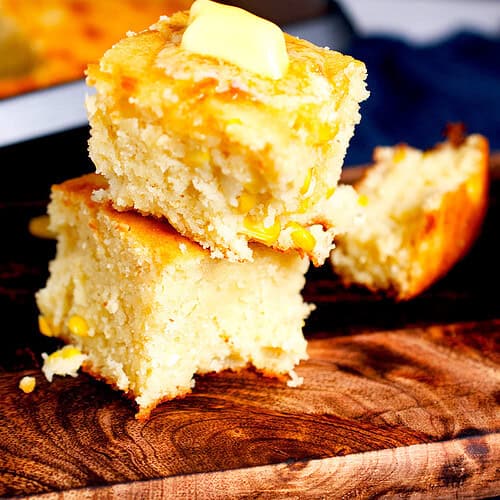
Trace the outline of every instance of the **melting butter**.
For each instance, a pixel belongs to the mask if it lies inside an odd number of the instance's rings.
[[[209,0],[196,0],[191,7],[189,23],[182,37],[181,48],[191,52],[223,59],[249,71],[274,79],[279,79],[286,73],[289,61],[283,32],[277,25],[237,7],[220,4]]]

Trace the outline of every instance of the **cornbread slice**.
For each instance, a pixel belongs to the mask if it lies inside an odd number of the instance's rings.
[[[189,393],[194,384],[193,375],[230,369],[237,370],[250,365],[267,375],[290,379],[291,384],[298,382],[293,367],[307,357],[302,326],[312,307],[303,302],[300,292],[304,284],[308,260],[295,254],[285,255],[261,246],[254,247],[254,263],[236,263],[212,259],[208,251],[179,235],[169,225],[133,212],[117,212],[107,203],[97,203],[92,200],[92,190],[105,187],[105,181],[95,173],[54,186],[49,210],[51,227],[58,235],[57,257],[50,264],[50,277],[45,288],[38,292],[36,298],[41,313],[40,324],[44,333],[58,337],[71,344],[86,356],[83,369],[130,395],[139,407],[139,417],[146,417],[159,402]]]
[[[421,292],[450,270],[455,263],[465,255],[477,236],[486,211],[488,196],[488,141],[480,135],[471,135],[462,141],[448,140],[425,152],[403,145],[376,148],[374,154],[375,163],[356,186],[360,196],[359,201],[363,205],[365,221],[351,232],[340,237],[331,257],[334,269],[342,278],[346,284],[361,284],[373,290],[383,290],[401,300],[410,299]]]
[[[137,30],[146,28],[161,15],[188,8],[192,0],[17,0],[0,0],[0,98],[8,97],[16,94],[83,78],[85,69],[90,62],[97,62],[106,49],[123,37],[127,30]]]
[[[233,261],[251,260],[254,252],[248,242],[257,241],[279,250],[296,249],[319,265],[328,257],[335,234],[349,228],[355,194],[347,187],[336,189],[348,143],[360,118],[359,103],[368,96],[365,86],[366,70],[364,64],[352,58],[284,34],[289,63],[282,78],[265,77],[221,59],[184,50],[180,45],[189,20],[189,12],[179,12],[169,18],[163,17],[147,31],[131,34],[105,53],[99,64],[88,67],[88,83],[96,88],[96,94],[87,100],[91,132],[89,151],[97,171],[109,180],[109,189],[100,196],[111,199],[117,210],[133,208],[143,213],[166,218],[182,234],[210,249],[213,257],[224,257]]]

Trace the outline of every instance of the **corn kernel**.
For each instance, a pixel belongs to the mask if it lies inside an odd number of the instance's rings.
[[[318,141],[321,143],[329,141],[334,135],[337,132],[328,124],[322,124],[318,129]]]
[[[298,212],[300,213],[304,213],[308,210],[310,206],[311,200],[310,198],[306,198],[301,200],[298,208]]]
[[[50,220],[48,215],[43,215],[32,218],[29,222],[28,227],[30,234],[36,237],[44,239],[56,239],[56,234],[49,229]]]
[[[300,190],[300,194],[305,195],[308,191],[311,184],[312,177],[313,173],[313,168],[309,168],[306,175],[304,182]]]
[[[50,324],[46,317],[42,315],[38,315],[38,324],[40,333],[41,333],[46,336],[51,337],[55,334],[54,333]]]
[[[50,359],[58,358],[69,359],[82,354],[80,350],[77,348],[71,345],[67,345],[62,348],[56,351],[49,356]]]
[[[296,247],[301,249],[308,253],[313,251],[316,244],[316,241],[313,235],[309,231],[299,224],[295,222],[291,222],[286,226],[292,228],[291,237]]]
[[[400,146],[398,147],[396,147],[394,152],[393,159],[394,163],[398,163],[404,160],[404,159],[406,155],[406,150],[404,147]]]
[[[248,213],[251,209],[255,207],[258,201],[256,196],[245,191],[240,194],[238,198],[238,208],[239,212],[243,214]]]
[[[25,376],[20,380],[19,384],[19,388],[25,393],[30,393],[34,391],[36,384],[36,380],[34,377],[30,376]]]
[[[278,239],[281,229],[281,225],[278,219],[276,219],[273,225],[268,227],[265,227],[262,221],[257,221],[253,218],[248,216],[244,220],[244,229],[240,232],[253,240],[254,240],[269,246],[274,244]]]
[[[368,197],[364,194],[359,195],[359,196],[357,201],[359,205],[363,206],[367,206],[369,201]]]
[[[336,189],[336,187],[332,187],[328,189],[326,193],[326,198],[328,199],[335,193]]]
[[[327,143],[333,139],[337,134],[339,129],[338,124],[327,123],[323,122],[316,122],[315,132],[315,142],[318,144],[323,144]]]
[[[209,163],[210,159],[210,154],[208,150],[194,150],[187,153],[184,159],[187,165],[194,167],[198,167],[203,165]]]
[[[242,120],[238,118],[232,118],[227,121],[227,126],[238,125],[242,125]]]
[[[80,336],[84,336],[88,335],[88,325],[85,319],[77,315],[70,316],[68,323],[68,328],[72,334]]]

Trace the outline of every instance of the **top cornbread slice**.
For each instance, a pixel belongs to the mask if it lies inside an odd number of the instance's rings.
[[[347,218],[350,193],[346,187],[334,194],[349,140],[359,119],[359,102],[367,97],[364,81],[367,71],[362,63],[339,53],[318,47],[285,34],[290,66],[282,78],[267,78],[219,59],[186,51],[179,46],[188,22],[188,12],[182,12],[162,19],[147,31],[127,37],[106,52],[98,65],[90,65],[87,80],[98,92],[87,100],[91,129],[90,154],[98,171],[109,180],[109,188],[103,196],[109,197],[117,209],[134,208],[144,213],[166,218],[179,232],[211,249],[213,256],[239,260],[252,260],[252,251],[247,242],[258,241],[281,250],[296,249],[311,256],[316,265],[322,263],[331,249],[334,234],[349,224]]]

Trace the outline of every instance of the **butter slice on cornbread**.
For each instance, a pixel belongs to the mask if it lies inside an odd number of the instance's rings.
[[[100,175],[91,174],[53,187],[49,212],[52,230],[58,235],[57,255],[50,265],[51,274],[47,284],[36,296],[41,315],[41,326],[45,333],[63,339],[84,355],[83,369],[130,395],[139,407],[139,417],[146,417],[159,402],[189,393],[194,385],[193,375],[230,369],[237,370],[250,365],[267,375],[290,379],[291,384],[298,382],[293,368],[307,356],[302,326],[312,307],[303,302],[300,292],[305,282],[304,274],[309,262],[295,253],[284,254],[256,244],[253,248],[254,263],[237,263],[211,258],[208,251],[180,235],[164,222],[132,212],[116,212],[109,203],[93,202],[92,191],[108,187]]]
[[[355,196],[350,187],[337,187],[345,153],[355,126],[360,121],[359,102],[367,98],[365,65],[349,56],[323,48],[263,26],[242,10],[198,0],[191,10],[162,18],[147,31],[129,35],[105,53],[100,62],[89,66],[87,82],[97,90],[87,101],[91,131],[89,150],[97,171],[108,179],[109,188],[100,192],[100,199],[110,199],[117,210],[132,209],[168,220],[177,231],[211,250],[211,256],[236,261],[248,261],[255,257],[251,243],[256,241],[280,251],[296,250],[309,256],[317,266],[323,263],[333,245],[334,235],[350,226]],[[209,36],[223,21],[233,36],[235,47],[250,47],[238,39],[254,39],[257,54],[247,50],[226,51],[221,48],[233,45],[230,38],[217,47]],[[203,39],[209,48],[202,54]],[[262,59],[268,60],[263,67],[257,63]]]

